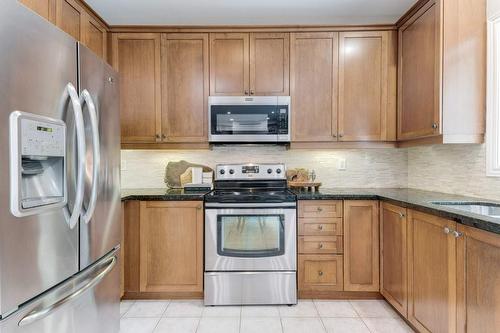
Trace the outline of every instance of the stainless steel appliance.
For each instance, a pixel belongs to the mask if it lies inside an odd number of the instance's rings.
[[[213,143],[289,143],[291,140],[290,129],[291,112],[289,96],[211,96],[209,99],[209,141]]]
[[[284,164],[240,164],[238,165],[218,165],[216,169],[215,190],[205,196],[205,290],[204,297],[206,305],[263,304],[297,304],[296,279],[296,196],[287,189]]]
[[[120,151],[117,73],[85,47],[14,0],[2,1],[0,16],[0,122],[4,127],[0,134],[0,172],[3,176],[0,182],[0,333],[28,333],[119,332],[119,319],[120,275],[117,265],[120,237],[119,211],[120,207],[119,173]]]

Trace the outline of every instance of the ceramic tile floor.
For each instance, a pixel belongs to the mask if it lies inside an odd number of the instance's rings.
[[[204,307],[202,300],[174,300],[170,301],[123,301],[120,306],[121,318],[121,328],[120,333],[303,333],[404,333],[413,331],[395,312],[385,301],[377,300],[343,301],[301,300],[298,305],[290,307],[286,306],[252,306]]]

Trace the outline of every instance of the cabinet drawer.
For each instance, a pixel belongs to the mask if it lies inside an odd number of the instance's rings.
[[[299,255],[299,291],[343,291],[343,259],[342,255]]]
[[[343,231],[341,218],[318,218],[314,219],[304,218],[299,218],[299,235],[304,236],[331,236],[342,235]]]
[[[326,201],[318,200],[314,200],[312,201],[299,201],[299,207],[298,211],[299,217],[313,218],[338,218],[342,217],[342,201],[336,201],[324,200]]]
[[[343,251],[343,243],[342,236],[301,236],[299,238],[298,245],[299,253],[308,254],[341,254]]]

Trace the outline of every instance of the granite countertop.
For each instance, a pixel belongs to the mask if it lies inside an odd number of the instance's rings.
[[[317,192],[293,191],[296,195],[298,200],[379,200],[391,203],[400,206],[439,216],[469,226],[499,234],[500,234],[500,219],[481,215],[434,204],[432,202],[452,201],[467,202],[484,202],[496,204],[500,204],[499,202],[483,199],[436,192],[425,191],[413,189],[383,188],[374,189],[348,188],[331,189],[323,188]],[[173,189],[160,188],[156,189],[128,189],[122,190],[121,201],[134,200],[171,201],[203,201],[205,195],[209,192],[186,192],[181,189]]]
[[[431,202],[455,201],[459,202],[472,203],[482,202],[500,205],[500,203],[495,201],[478,198],[435,192],[412,189],[381,188],[377,189],[341,188],[343,189],[322,189],[318,192],[302,192],[294,191],[298,200],[379,200],[387,202],[403,207],[439,216],[469,226],[499,234],[500,234],[500,219],[481,215],[469,212],[434,204]]]
[[[189,191],[187,192],[182,189],[170,189],[164,188],[150,189],[123,189],[121,192],[121,200],[124,201],[132,200],[151,201],[204,201],[204,195],[208,193],[208,191],[199,192]]]

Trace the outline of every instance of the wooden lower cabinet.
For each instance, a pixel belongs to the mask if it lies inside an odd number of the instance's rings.
[[[458,271],[457,288],[458,315],[457,322],[457,333],[471,332],[492,333],[500,331],[500,236],[484,231],[460,225],[457,230],[463,235],[458,238],[457,247],[457,267]]]
[[[299,291],[316,291],[320,292],[331,291],[343,291],[343,262],[342,255],[299,255],[299,267],[298,277]]]
[[[380,289],[381,293],[386,299],[399,313],[405,317],[407,316],[408,300],[407,265],[407,226],[406,209],[401,207],[396,206],[383,202],[385,203],[381,203],[380,222],[380,271],[381,269],[380,280],[381,284]]]
[[[125,298],[198,298],[203,296],[203,203],[199,201],[135,201],[126,203],[124,223],[125,224],[124,241],[125,267],[124,271],[125,279]]]
[[[457,276],[456,257],[456,239],[453,234],[457,227],[456,222],[419,212],[408,210],[408,284],[409,288],[408,309],[408,320],[421,332],[443,333],[456,331],[456,316],[457,312],[456,287]]]
[[[344,291],[379,291],[379,201],[370,201],[354,200],[352,201],[344,201]]]

